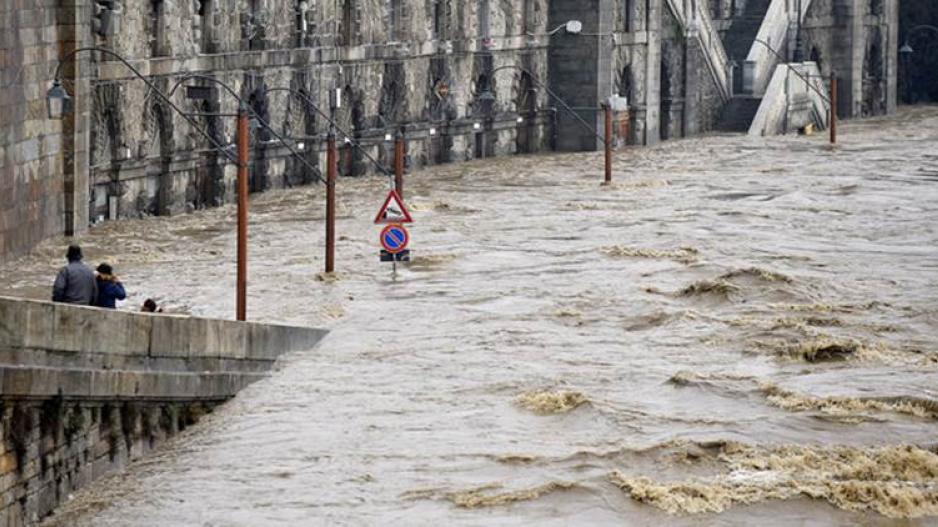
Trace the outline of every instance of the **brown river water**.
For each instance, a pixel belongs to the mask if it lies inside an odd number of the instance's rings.
[[[840,146],[830,149],[824,136],[765,138],[715,135],[618,153],[614,185],[602,187],[600,154],[548,155],[488,160],[426,169],[408,177],[406,196],[416,218],[411,233],[415,260],[392,277],[389,264],[379,264],[375,214],[388,187],[384,178],[340,180],[338,274],[323,277],[323,198],[320,186],[256,196],[251,205],[249,317],[254,320],[329,327],[333,331],[317,349],[285,356],[271,377],[254,385],[151,456],[77,494],[47,524],[67,526],[449,525],[768,525],[918,526],[938,523],[938,107],[907,109],[890,118],[851,122],[843,126]],[[90,262],[111,261],[130,291],[129,310],[151,295],[174,310],[227,319],[234,314],[234,208],[227,207],[186,216],[119,222],[98,227],[81,240]],[[1,293],[45,297],[66,242],[53,239],[29,257],[0,267]]]

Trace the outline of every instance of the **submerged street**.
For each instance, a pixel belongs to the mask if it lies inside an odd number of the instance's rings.
[[[320,186],[265,193],[251,201],[248,319],[332,329],[317,349],[285,356],[271,377],[251,386],[156,453],[75,495],[45,524],[103,526],[254,525],[930,525],[938,511],[938,344],[938,107],[906,109],[892,117],[849,122],[842,127],[841,144],[831,150],[823,135],[774,137],[711,136],[618,152],[614,185],[602,187],[602,154],[560,154],[495,159],[434,167],[408,175],[405,198],[416,220],[410,232],[415,261],[397,270],[378,262],[378,227],[371,222],[389,187],[385,178],[340,179],[337,275],[318,274],[323,268],[323,191]],[[80,240],[90,264],[109,261],[128,288],[130,311],[151,296],[171,311],[231,319],[234,312],[234,208],[226,207],[188,215],[104,224]],[[0,294],[45,298],[67,243],[59,238],[1,269]]]

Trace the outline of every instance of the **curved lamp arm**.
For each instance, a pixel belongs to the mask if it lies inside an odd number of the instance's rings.
[[[233,162],[238,165],[238,159],[209,134],[201,129],[196,122],[179,108],[148,79],[143,75],[131,64],[120,55],[113,51],[104,48],[92,47],[80,47],[68,53],[57,63],[54,74],[53,86],[50,90],[50,93],[57,89],[62,90],[60,80],[61,68],[64,63],[73,59],[78,53],[88,51],[95,51],[103,53],[118,60],[134,74],[137,78],[141,80],[165,103],[176,112],[194,128],[214,146]]]

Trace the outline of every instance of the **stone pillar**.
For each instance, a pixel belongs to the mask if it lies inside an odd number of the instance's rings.
[[[704,52],[701,48],[699,40],[693,34],[689,34],[685,40],[684,53],[684,79],[685,83],[684,90],[683,131],[685,136],[699,134],[700,128],[699,107],[701,103],[700,96],[703,82],[709,83],[710,79],[702,80],[703,75],[708,73],[701,74],[709,67],[702,61]]]
[[[645,145],[653,145],[660,142],[660,111],[661,97],[660,90],[661,68],[661,18],[662,0],[646,0],[646,21],[647,39],[646,70],[645,81],[646,87],[645,141]]]
[[[614,55],[615,47],[612,34],[615,30],[616,14],[615,10],[618,2],[614,0],[599,0],[598,34],[599,33],[597,64],[597,81],[596,108],[601,107],[609,98],[615,94],[616,76],[614,65]],[[596,114],[596,149],[603,149],[604,143],[598,139],[604,136],[604,118],[601,112]]]
[[[89,177],[89,141],[91,93],[86,71],[90,70],[90,54],[86,52],[75,56],[73,60],[63,63],[62,76],[66,85],[70,85],[74,111],[63,120],[63,178],[64,200],[64,234],[70,236],[81,234],[87,230],[89,223],[90,182]],[[92,7],[87,0],[63,0],[56,14],[59,38],[59,60],[75,49],[90,45]]]
[[[851,67],[849,79],[850,87],[850,116],[857,117],[862,116],[864,62],[865,62],[867,42],[866,38],[865,23],[866,3],[870,0],[850,0],[852,11],[850,19],[851,41],[852,46]]]
[[[598,98],[605,81],[599,78],[600,44],[605,38],[598,36],[601,19],[601,6],[609,0],[555,0],[550,3],[548,27],[553,28],[572,20],[580,20],[583,24],[583,35],[572,35],[562,31],[551,37],[549,55],[549,88],[575,110],[578,116],[589,125],[590,130],[552,98],[549,104],[557,109],[557,151],[588,151],[597,149],[597,140],[592,130],[598,130],[600,125],[595,108],[600,104]]]
[[[886,108],[889,115],[896,112],[899,95],[898,75],[899,67],[898,54],[899,44],[899,0],[885,0],[883,8],[887,34],[885,39],[886,45],[884,51],[887,82],[886,97]]]

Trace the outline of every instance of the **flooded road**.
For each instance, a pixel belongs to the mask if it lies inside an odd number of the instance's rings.
[[[332,328],[318,349],[287,356],[270,378],[252,386],[151,457],[75,496],[48,524],[109,526],[404,525],[933,525],[938,514],[938,188],[938,108],[918,108],[887,119],[847,123],[838,149],[829,149],[823,136],[770,138],[723,136],[684,140],[618,154],[614,186],[601,186],[601,155],[551,155],[490,160],[435,168],[407,177],[407,199],[416,218],[410,235],[416,260],[392,278],[388,264],[378,264],[377,228],[371,222],[387,188],[385,179],[340,180],[338,275],[322,276],[323,200],[320,187],[260,195],[251,204],[249,318]],[[81,240],[90,261],[110,260],[131,291],[129,310],[151,295],[174,310],[227,318],[234,314],[234,209],[225,208],[187,216],[107,224]],[[61,239],[2,269],[2,294],[45,295],[65,247]]]

